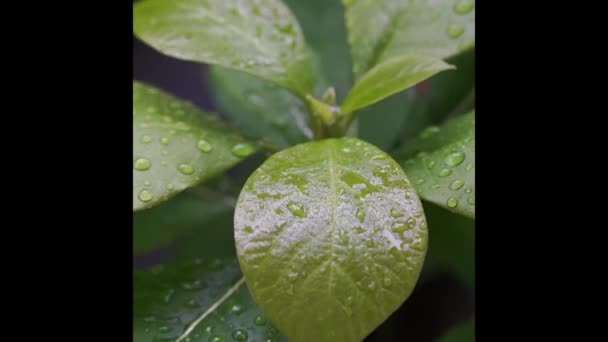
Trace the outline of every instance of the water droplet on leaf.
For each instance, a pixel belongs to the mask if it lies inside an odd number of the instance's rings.
[[[460,180],[455,180],[450,184],[449,188],[452,190],[457,190],[463,187],[464,185],[464,181]]]
[[[208,141],[204,140],[199,140],[197,144],[197,148],[202,152],[206,153],[211,151],[212,150],[212,146],[211,145]]]
[[[446,157],[445,162],[447,165],[452,166],[456,166],[460,164],[464,161],[466,155],[462,152],[457,151],[451,153]]]
[[[250,154],[254,152],[254,148],[251,144],[242,143],[234,146],[231,151],[234,156],[241,157],[241,158],[249,156]]]
[[[456,198],[452,197],[448,199],[446,203],[449,208],[455,208],[458,204],[458,200]]]
[[[139,194],[138,197],[142,202],[146,202],[150,201],[153,197],[152,193],[150,191],[146,190],[142,190]]]
[[[141,171],[149,169],[151,167],[151,163],[149,159],[143,158],[139,158],[135,160],[134,164],[134,168]]]
[[[178,165],[178,170],[183,174],[187,175],[191,175],[194,171],[194,169],[192,165],[187,163],[183,163]]]

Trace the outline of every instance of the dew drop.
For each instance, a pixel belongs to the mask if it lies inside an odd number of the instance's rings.
[[[171,327],[167,326],[160,326],[158,329],[159,332],[163,333],[167,333],[167,332],[171,331]]]
[[[391,208],[390,213],[390,215],[394,218],[396,218],[404,216],[405,215],[401,212],[400,212],[393,208]]]
[[[162,137],[160,140],[161,144],[166,145],[170,144],[169,143],[169,139],[166,137]]]
[[[294,282],[298,277],[299,276],[298,272],[293,271],[289,271],[291,272],[288,272],[287,277],[290,282]]]
[[[134,168],[137,170],[141,171],[149,169],[151,167],[151,163],[149,159],[143,158],[139,158],[135,160],[134,164]]]
[[[178,165],[178,170],[183,174],[187,175],[191,175],[194,171],[193,167],[191,164],[185,163],[183,163]]]
[[[306,215],[304,209],[302,205],[294,202],[289,202],[287,205],[288,210],[294,215],[300,217],[306,217]]]
[[[474,1],[472,0],[458,0],[455,5],[454,7],[454,11],[458,14],[466,14],[470,12],[474,7]]]
[[[425,180],[422,178],[420,178],[416,180],[415,183],[415,184],[419,185],[423,183],[424,183]]]
[[[185,304],[186,307],[189,308],[199,308],[200,306],[198,302],[194,299],[189,299]]]
[[[199,140],[197,144],[197,148],[202,152],[207,153],[211,151],[212,150],[212,146],[211,145],[208,141],[204,140]]]
[[[168,184],[167,184],[166,188],[168,188],[166,189],[170,191],[174,190],[174,185],[170,183]]]
[[[238,157],[246,157],[253,153],[254,152],[254,148],[251,144],[241,143],[234,146],[231,151],[233,155],[237,156]]]
[[[356,216],[359,221],[363,223],[365,218],[365,211],[361,208],[357,208],[356,212]]]
[[[392,225],[392,231],[398,233],[400,233],[405,231],[410,228],[409,227],[408,223],[400,222],[394,222]]]
[[[339,237],[343,244],[348,244],[349,240],[349,239],[344,230],[340,230],[339,233]]]
[[[374,281],[370,281],[367,286],[367,287],[370,291],[374,291],[376,287],[376,285]]]
[[[450,197],[447,201],[446,203],[449,208],[455,208],[458,204],[458,200],[456,198],[452,197]]]
[[[392,284],[392,279],[388,276],[386,276],[383,281],[384,286],[386,287],[390,287]]]
[[[221,336],[216,336],[218,335],[211,337],[209,340],[209,342],[225,342],[225,338]]]
[[[235,314],[235,315],[239,315],[243,313],[245,310],[245,309],[242,305],[238,304],[234,304],[231,308],[231,312]]]
[[[463,187],[464,185],[464,181],[460,180],[455,180],[450,184],[449,188],[452,190],[457,190]]]
[[[466,189],[465,188],[465,193],[471,193],[472,192],[472,188],[470,187]]]
[[[457,38],[461,36],[464,32],[464,28],[462,26],[454,25],[449,25],[447,29],[448,36],[451,38]]]
[[[247,341],[248,337],[248,335],[246,331],[239,329],[235,331],[234,331],[232,335],[233,339],[237,341],[242,342]]]
[[[448,176],[453,172],[449,169],[445,168],[441,170],[438,175],[440,177],[446,177]]]
[[[205,332],[210,334],[214,331],[215,327],[211,325],[207,325],[209,326],[206,326],[204,330]]]
[[[474,164],[470,163],[466,165],[465,169],[468,171],[470,171],[473,167],[473,165]]]
[[[146,202],[150,201],[153,197],[152,193],[150,191],[146,190],[142,190],[138,195],[139,200],[143,201],[141,202]]]
[[[152,142],[152,137],[151,137],[148,135],[143,135],[141,139],[141,142],[147,144],[151,142]]]
[[[471,205],[474,206],[475,204],[475,197],[473,196],[472,197],[468,197],[470,198],[466,201]]]
[[[445,159],[445,163],[450,166],[456,166],[460,164],[464,161],[466,155],[462,152],[456,151],[458,152],[453,152],[448,155]]]
[[[429,187],[431,190],[435,190],[441,187],[440,186],[439,184],[434,184]]]
[[[254,321],[255,325],[262,326],[266,324],[266,319],[263,317],[259,315],[257,316],[256,316]]]

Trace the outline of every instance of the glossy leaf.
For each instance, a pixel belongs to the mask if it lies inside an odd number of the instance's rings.
[[[474,111],[466,115],[458,117],[447,122],[441,127],[429,127],[422,132],[417,140],[412,142],[406,150],[396,152],[397,160],[404,160],[412,152],[418,152],[417,156],[402,162],[402,166],[415,185],[417,191],[421,198],[441,206],[453,212],[473,218],[475,217],[475,142]]]
[[[454,327],[443,336],[439,340],[439,342],[475,342],[475,319],[473,319],[464,323],[459,324]]]
[[[233,204],[230,197],[219,194],[207,189],[201,188],[193,192],[183,192],[172,199],[150,209],[137,212],[133,214],[133,249],[135,254],[150,252],[156,248],[165,246],[194,231],[199,230],[219,216],[233,211]]]
[[[150,207],[170,198],[181,191],[204,181],[226,170],[256,151],[256,147],[237,134],[214,115],[200,111],[195,106],[157,88],[135,81],[133,81],[133,211]]]
[[[306,107],[302,101],[288,91],[267,81],[233,70],[215,66],[209,68],[210,82],[216,105],[244,132],[249,136],[259,138],[267,139],[280,148],[284,148],[291,145],[306,141],[312,134],[308,125]]]
[[[398,56],[412,53],[430,55],[440,59],[444,59],[474,47],[475,29],[475,17],[474,0],[424,0],[414,1],[392,0],[343,0],[346,10],[346,22],[353,61],[353,71],[357,79],[362,77],[366,72],[375,66]]]
[[[397,163],[381,150],[358,139],[345,137],[300,144],[273,155],[248,179],[238,199],[235,214],[235,237],[240,264],[254,299],[290,341],[313,341],[320,342],[360,341],[379,325],[407,299],[417,282],[427,250],[427,226],[422,206],[410,182]]]
[[[230,216],[226,220],[220,220],[218,225],[209,225],[194,239],[196,243],[188,243],[181,246],[180,254],[167,263],[134,272],[133,335],[135,342],[169,341],[192,342],[225,341],[285,341],[254,303],[244,282],[235,255]]]
[[[273,82],[303,96],[312,91],[312,68],[304,37],[297,21],[288,8],[279,0],[204,0],[146,0],[134,5],[134,17],[133,30],[139,38],[164,54],[180,59],[218,65],[242,71]]]
[[[406,54],[383,62],[373,68],[357,81],[346,97],[341,109],[343,113],[350,113],[358,109],[368,106],[405,89],[442,71],[454,68],[440,59],[428,56],[411,54]]]

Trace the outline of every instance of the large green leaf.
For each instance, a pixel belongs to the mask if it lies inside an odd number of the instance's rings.
[[[414,1],[394,0],[343,0],[346,10],[346,22],[353,61],[353,71],[357,79],[364,75],[368,70],[383,62],[407,53],[425,54],[444,59],[457,54],[473,47],[475,34],[475,19],[474,0],[418,0]]]
[[[439,205],[453,212],[473,218],[475,217],[475,139],[474,112],[447,121],[442,127],[432,126],[424,130],[416,140],[407,145],[401,150],[394,153],[397,159],[402,161],[402,165],[407,174],[414,182],[417,191],[421,198]],[[415,157],[405,160],[414,153],[417,153]]]
[[[279,329],[293,342],[360,341],[379,325],[407,299],[417,282],[427,250],[427,226],[421,203],[408,179],[396,162],[376,147],[357,139],[347,137],[300,144],[271,156],[247,181],[238,199],[235,214],[235,233],[238,256],[245,278],[255,300]]]
[[[443,336],[439,340],[439,342],[475,342],[475,320],[474,318],[466,322],[459,324],[454,327]]]
[[[145,42],[163,53],[176,58],[205,63],[216,64],[242,71],[273,82],[282,86],[301,96],[311,92],[313,84],[311,62],[302,32],[297,21],[288,8],[279,0],[145,0],[134,5],[134,18],[133,29],[136,35]]]
[[[380,101],[380,100],[403,90],[444,70],[452,69],[453,67],[441,60],[433,57],[413,54],[405,54],[394,58],[387,60],[371,69],[357,81],[353,87],[349,92],[341,108],[342,113],[350,113],[356,110]]]
[[[134,211],[150,207],[170,198],[181,191],[197,184],[224,171],[254,152],[257,148],[238,135],[214,115],[202,112],[194,106],[152,86],[133,81],[133,207]]]
[[[171,200],[150,209],[137,212],[133,214],[133,249],[135,254],[144,253],[173,242],[190,232],[200,229],[220,215],[232,212],[233,208],[230,197],[221,195],[205,188],[197,188],[195,192],[182,192]]]
[[[167,263],[134,272],[134,309],[133,333],[135,342],[172,341],[188,342],[253,341],[277,341],[284,340],[254,303],[244,282],[235,255],[231,215],[213,224],[206,225],[199,234],[194,236],[179,248],[180,254]]]

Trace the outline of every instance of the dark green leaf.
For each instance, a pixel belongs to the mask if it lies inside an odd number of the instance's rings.
[[[464,216],[449,212],[443,208],[427,202],[424,207],[429,227],[429,241],[428,254],[426,259],[424,268],[425,272],[449,272],[459,277],[465,285],[471,288],[475,288],[475,221]]]
[[[439,342],[475,342],[475,320],[474,318],[466,323],[462,323],[456,326],[445,335],[440,338]]]
[[[374,67],[370,70],[358,80],[348,94],[342,105],[341,109],[343,113],[350,113],[358,109],[368,106],[405,89],[444,70],[452,69],[453,67],[439,59],[429,56],[410,54],[405,54],[394,58],[386,60]]]
[[[133,211],[150,207],[170,198],[181,191],[208,179],[224,171],[254,152],[256,147],[237,134],[214,115],[202,112],[192,105],[154,87],[133,80],[133,158],[134,162],[133,177]]]
[[[192,342],[225,341],[285,341],[254,303],[244,282],[235,255],[230,215],[216,225],[208,225],[192,242],[181,246],[179,255],[170,262],[134,272],[134,323],[133,330],[135,342],[169,341]]]
[[[353,70],[357,79],[363,76],[368,70],[385,61],[407,53],[412,53],[429,55],[443,59],[474,47],[475,27],[475,19],[474,0],[424,0],[414,1],[392,0],[343,0],[346,10],[346,22],[353,61]]]
[[[251,1],[233,0],[146,0],[134,5],[134,17],[133,30],[138,37],[164,54],[181,59],[218,65],[242,71],[273,82],[286,88],[303,97],[312,91],[312,68],[304,37],[297,21],[288,8],[279,0],[255,0]]]
[[[427,250],[427,227],[422,206],[411,184],[397,163],[376,147],[355,138],[338,138],[300,144],[273,155],[249,178],[240,195],[235,213],[235,237],[240,264],[254,299],[283,333],[293,342],[360,341],[379,325],[408,298],[417,282]]]
[[[307,112],[304,103],[290,92],[267,81],[262,80],[241,72],[219,67],[209,67],[211,87],[217,106],[249,136],[259,138],[267,139],[280,148],[284,148],[304,141],[311,137],[312,133],[307,125]]]
[[[467,114],[448,121],[441,127],[432,126],[424,130],[417,139],[400,151],[394,153],[398,160],[403,161],[402,166],[414,183],[419,196],[423,199],[439,205],[453,212],[473,218],[475,217],[475,141],[474,112]],[[405,160],[409,156],[418,151],[415,157]]]
[[[188,233],[200,229],[220,215],[232,212],[233,208],[232,198],[214,192],[204,188],[198,188],[193,192],[184,192],[176,196],[170,201],[166,201],[151,209],[133,213],[133,248],[135,254],[145,253],[174,241]]]

